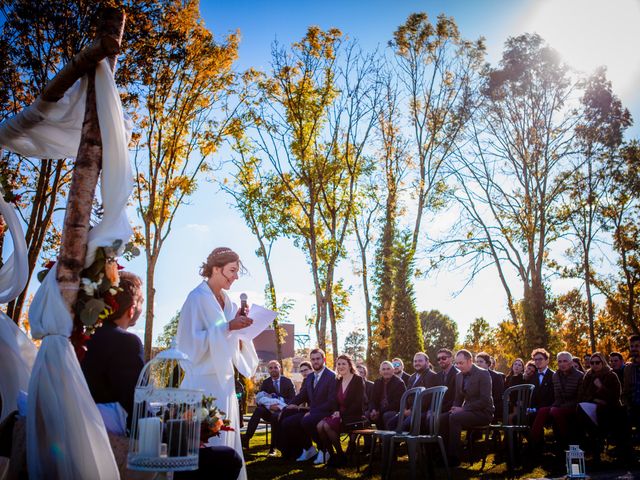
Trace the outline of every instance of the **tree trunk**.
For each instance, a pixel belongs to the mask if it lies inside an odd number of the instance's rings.
[[[372,336],[371,303],[368,282],[368,268],[366,254],[366,245],[363,241],[356,221],[354,221],[354,228],[357,240],[359,246],[362,269],[363,292],[365,300],[366,332],[367,338],[366,359],[370,358],[372,354],[372,345],[371,340]]]
[[[597,351],[594,324],[594,308],[591,290],[591,277],[589,256],[589,252],[588,248],[585,248],[584,255],[584,264],[583,266],[585,274],[585,288],[587,301],[588,317],[589,329],[590,345],[592,353]]]
[[[267,273],[268,281],[268,287],[271,304],[271,309],[272,307],[275,311],[278,307],[275,285],[273,275],[270,264],[268,253],[263,241],[260,237],[258,239],[261,252]],[[276,352],[277,359],[281,366],[282,364],[282,344],[284,340],[284,333],[282,328],[279,323],[277,316],[273,322],[274,332],[275,330]]]
[[[146,304],[144,344],[144,354],[145,362],[147,362],[151,359],[153,336],[154,308],[155,296],[156,291],[154,285],[155,271],[157,259],[157,255],[153,256],[147,254],[146,288]]]
[[[86,256],[89,227],[92,206],[101,166],[102,146],[100,130],[97,116],[95,82],[95,66],[88,70],[88,81],[85,112],[80,144],[74,168],[63,227],[62,242],[58,263],[57,280],[63,297],[73,319],[75,317],[73,310],[80,284],[80,273],[83,269]],[[115,35],[122,34],[125,16],[123,12],[111,9],[103,15],[106,20],[100,25],[98,37],[114,36],[114,27],[118,29]],[[65,75],[60,75],[55,78],[65,78]],[[119,37],[116,44],[120,44]]]

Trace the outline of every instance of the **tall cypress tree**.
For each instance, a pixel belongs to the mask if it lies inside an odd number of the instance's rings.
[[[411,359],[416,352],[424,350],[424,342],[422,330],[415,302],[415,293],[412,279],[414,272],[415,257],[411,242],[411,232],[406,231],[400,234],[394,249],[395,279],[393,286],[394,306],[393,321],[391,327],[391,334],[389,356]]]

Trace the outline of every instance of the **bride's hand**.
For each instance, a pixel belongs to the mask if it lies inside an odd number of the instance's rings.
[[[229,322],[229,329],[230,331],[242,329],[250,326],[253,322],[252,318],[237,315],[234,319]]]

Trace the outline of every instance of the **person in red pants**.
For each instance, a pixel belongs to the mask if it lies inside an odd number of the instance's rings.
[[[553,377],[554,395],[554,402],[550,411],[554,430],[554,434],[558,442],[559,446],[563,449],[567,447],[570,435],[570,426],[576,419],[576,410],[580,388],[583,380],[584,374],[575,368],[571,354],[565,351],[557,354],[558,371],[554,373]]]

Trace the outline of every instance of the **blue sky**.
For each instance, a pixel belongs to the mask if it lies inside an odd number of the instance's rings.
[[[578,10],[576,2],[513,1],[509,0],[457,1],[350,0],[334,1],[201,1],[201,9],[205,24],[219,38],[239,28],[241,34],[240,54],[237,66],[240,70],[251,67],[261,70],[269,70],[271,44],[276,39],[284,45],[299,40],[311,24],[323,28],[338,27],[351,38],[356,38],[365,50],[385,47],[394,30],[413,12],[425,11],[433,19],[441,12],[454,17],[463,36],[470,39],[485,36],[488,61],[495,64],[500,58],[505,40],[510,36],[529,31],[537,31],[547,38],[553,38],[556,47],[567,57],[573,57],[579,68],[593,68],[597,62],[609,65],[614,87],[634,116],[640,116],[640,99],[633,88],[640,72],[637,56],[621,47],[638,40],[635,29],[624,30],[622,22],[640,18],[639,8],[624,0],[604,13],[596,2],[582,1]],[[158,265],[156,280],[157,299],[154,339],[162,327],[180,307],[188,292],[199,282],[198,267],[213,247],[225,245],[237,249],[250,273],[234,284],[235,297],[244,290],[254,302],[262,303],[266,277],[263,266],[255,254],[256,242],[236,211],[229,206],[230,199],[211,182],[201,182],[200,188],[178,215],[173,233],[167,242]],[[465,272],[440,272],[437,276],[416,280],[416,300],[420,310],[437,309],[451,316],[457,323],[462,337],[472,319],[483,315],[493,326],[506,316],[505,297],[494,270],[488,269],[459,295],[453,296],[465,284]],[[274,249],[273,262],[276,285],[280,296],[296,301],[289,320],[296,322],[296,333],[308,333],[305,318],[311,316],[312,298],[312,281],[304,255],[288,241],[280,241]],[[348,258],[340,265],[340,274],[352,288],[351,309],[340,329],[342,342],[347,332],[364,325],[364,305],[359,278],[353,275],[353,264]],[[569,289],[573,282],[553,281],[555,292]],[[602,51],[590,43],[596,30],[601,37]],[[144,262],[138,259],[130,267],[144,273]],[[602,25],[606,15],[612,15],[617,25]],[[585,49],[601,57],[583,59]],[[637,136],[639,130],[635,126],[631,133]],[[143,333],[142,322],[136,332]],[[513,285],[519,285],[513,275]]]
[[[219,38],[237,29],[241,32],[240,56],[236,67],[269,70],[271,44],[276,39],[284,45],[299,40],[311,24],[324,28],[337,27],[351,38],[356,38],[365,50],[385,47],[393,32],[411,13],[425,11],[433,20],[440,12],[454,17],[463,36],[471,40],[484,35],[488,51],[487,60],[494,64],[499,60],[505,40],[510,36],[533,31],[539,32],[572,63],[587,70],[598,64],[608,65],[614,88],[635,118],[640,117],[640,96],[634,88],[640,78],[640,61],[633,49],[639,44],[640,4],[634,0],[603,2],[596,0],[517,1],[509,0],[458,0],[436,1],[376,0],[285,1],[201,0],[201,10],[206,25]],[[230,199],[210,181],[202,181],[194,196],[178,213],[173,230],[162,251],[156,272],[156,316],[153,338],[157,337],[163,326],[179,309],[187,295],[199,282],[198,267],[215,246],[228,246],[237,250],[250,273],[234,284],[232,297],[237,298],[240,292],[247,292],[251,302],[262,303],[266,277],[263,266],[255,254],[256,242],[236,211],[229,206]],[[437,309],[451,316],[457,323],[462,337],[472,319],[483,315],[493,326],[506,316],[505,297],[494,270],[488,268],[458,296],[453,296],[466,282],[465,272],[440,272],[437,276],[416,280],[416,299],[419,310]],[[304,255],[288,241],[281,241],[274,247],[273,264],[278,296],[292,299],[296,303],[289,319],[295,322],[297,333],[308,333],[305,318],[312,315],[312,280]],[[351,308],[340,328],[342,342],[346,333],[364,325],[364,305],[359,278],[353,276],[353,263],[348,259],[341,263],[339,273],[352,288]],[[128,268],[144,277],[145,265],[142,257],[128,264]],[[556,293],[570,287],[572,282],[554,281],[551,286]],[[142,318],[134,331],[142,336],[145,324]],[[635,125],[629,133],[637,138],[639,131]],[[225,161],[223,150],[216,161]],[[132,223],[138,222],[132,211]],[[514,288],[516,295],[522,295],[518,288]],[[33,280],[31,290],[39,283]],[[514,276],[512,285],[519,285]]]

